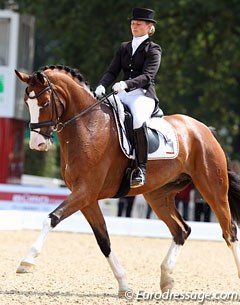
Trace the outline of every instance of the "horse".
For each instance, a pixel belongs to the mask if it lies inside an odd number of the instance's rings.
[[[55,65],[45,67],[31,74],[23,73],[15,70],[17,77],[23,82],[27,84],[24,100],[27,105],[30,115],[30,148],[46,152],[51,146],[52,132],[57,131],[60,147],[62,176],[71,193],[44,221],[42,229],[18,267],[17,273],[30,273],[36,264],[36,258],[40,253],[48,233],[62,221],[77,211],[81,211],[91,227],[101,251],[106,258],[117,281],[119,297],[123,295],[129,290],[125,271],[112,250],[106,224],[98,202],[101,199],[114,197],[118,190],[129,161],[120,148],[116,125],[113,115],[112,108],[101,100],[97,100],[80,72],[65,66]],[[184,220],[176,208],[175,203],[175,195],[190,183],[194,184],[215,213],[221,227],[224,240],[232,252],[238,272],[240,278],[240,250],[237,235],[237,227],[240,223],[240,185],[239,180],[229,168],[227,157],[215,135],[206,125],[199,121],[186,115],[176,114],[167,115],[162,118],[171,124],[175,130],[179,141],[179,153],[176,158],[164,160],[151,160],[147,162],[146,184],[138,188],[130,189],[126,196],[134,196],[141,193],[158,217],[167,225],[172,236],[172,243],[161,265],[160,286],[162,293],[171,290],[174,285],[173,271],[178,257],[183,246],[191,231],[190,227]]]

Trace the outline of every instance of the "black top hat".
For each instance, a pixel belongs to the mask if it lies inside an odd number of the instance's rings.
[[[132,12],[132,17],[128,19],[133,20],[140,20],[147,21],[155,23],[157,23],[156,19],[155,21],[154,18],[154,14],[155,14],[154,10],[153,10],[146,8],[134,8]]]

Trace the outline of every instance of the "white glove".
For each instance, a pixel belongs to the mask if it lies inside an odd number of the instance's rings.
[[[104,86],[102,85],[100,85],[96,88],[95,93],[97,97],[101,97],[105,95],[105,91],[106,91]]]
[[[115,83],[112,88],[113,91],[117,93],[118,93],[128,88],[127,84],[123,81],[121,81],[116,83]]]

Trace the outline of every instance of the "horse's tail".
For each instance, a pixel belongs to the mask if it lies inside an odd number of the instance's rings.
[[[228,169],[229,187],[228,196],[231,214],[234,221],[240,226],[240,176],[233,172],[229,170]]]
[[[227,154],[225,154],[227,162],[227,166],[229,183],[228,197],[229,203],[232,219],[236,222],[239,227],[240,225],[240,176],[235,173],[231,171],[228,159],[226,155]],[[209,127],[209,128],[213,135],[217,140],[219,142],[216,131],[213,127]]]

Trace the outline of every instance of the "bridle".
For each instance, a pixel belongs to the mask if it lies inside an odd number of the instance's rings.
[[[60,122],[60,118],[59,113],[57,106],[56,99],[54,98],[57,98],[62,106],[62,107],[64,111],[64,105],[55,89],[53,87],[51,82],[48,77],[48,76],[41,72],[37,72],[34,74],[41,73],[42,77],[46,79],[48,85],[39,92],[33,96],[28,92],[28,86],[25,90],[25,92],[29,99],[33,99],[37,98],[47,91],[49,90],[51,91],[50,96],[50,102],[52,106],[52,116],[50,121],[46,121],[35,123],[29,123],[29,127],[31,131],[41,134],[43,136],[48,139],[52,139],[53,137],[52,135],[54,131],[58,129],[58,126]],[[53,127],[51,126],[55,127],[51,130],[50,134],[41,132],[40,130],[36,130],[45,127]],[[56,121],[54,121],[54,111],[56,114]]]
[[[53,133],[54,131],[59,132],[61,132],[66,125],[74,121],[82,116],[88,112],[99,104],[106,100],[109,96],[113,94],[113,92],[107,95],[106,95],[95,103],[77,115],[70,119],[65,122],[60,122],[60,117],[59,112],[57,106],[56,99],[59,101],[63,109],[64,112],[65,109],[64,104],[60,98],[56,90],[54,89],[52,84],[47,75],[42,72],[35,72],[35,74],[40,73],[42,77],[46,79],[48,86],[43,89],[39,92],[33,96],[30,96],[30,94],[28,91],[28,86],[25,90],[25,92],[28,97],[28,98],[33,99],[37,98],[47,91],[49,90],[51,91],[50,96],[50,102],[52,106],[52,116],[50,121],[46,121],[35,123],[29,123],[29,126],[30,130],[39,134],[48,139],[52,139],[53,137]],[[41,131],[36,129],[44,128],[45,127],[53,127],[51,130],[50,134],[41,132]],[[54,122],[54,111],[56,115],[56,119]]]

